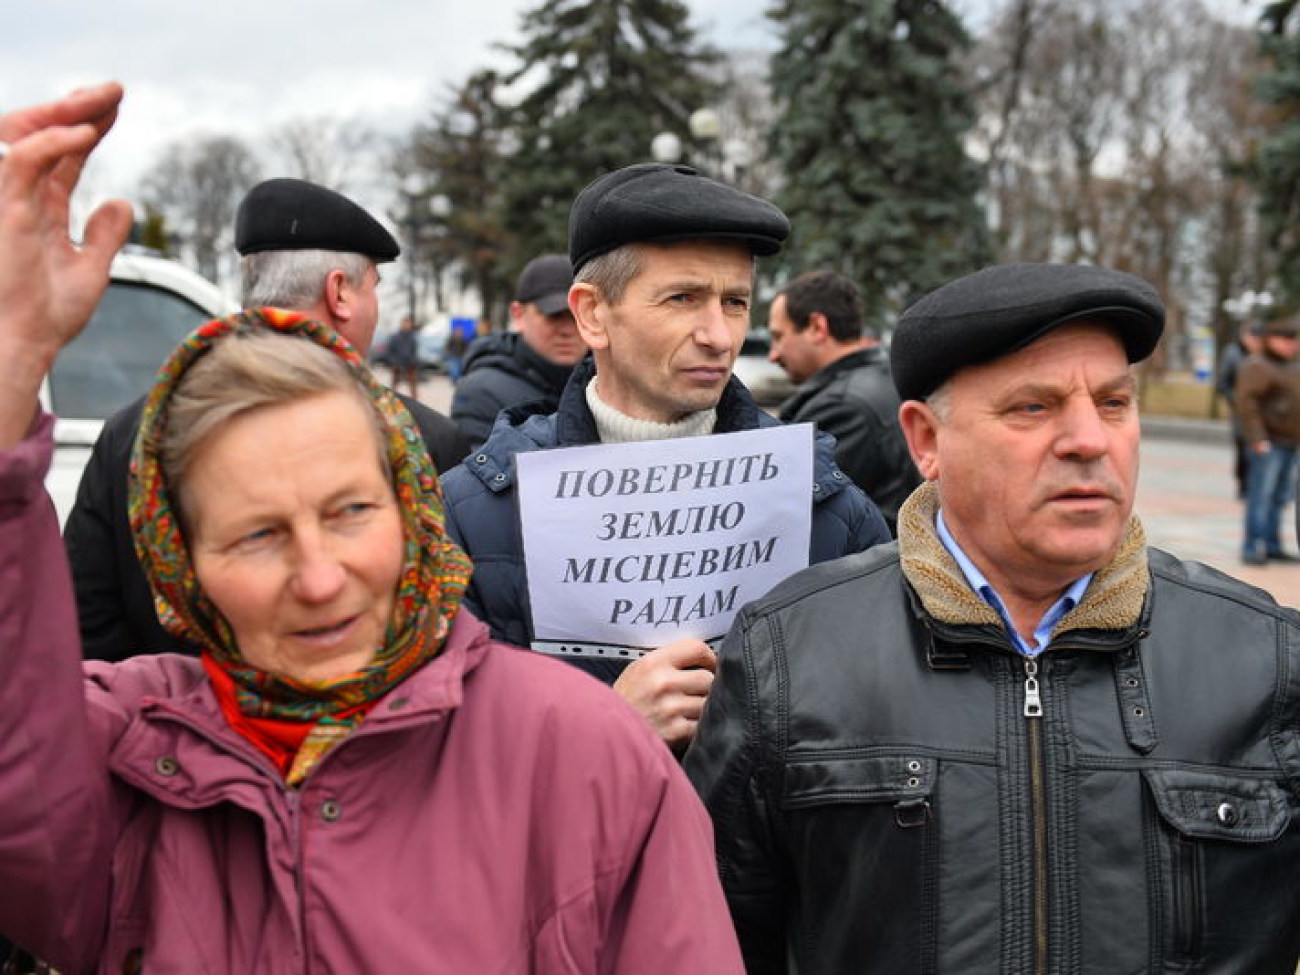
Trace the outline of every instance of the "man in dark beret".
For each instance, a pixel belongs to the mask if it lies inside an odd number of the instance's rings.
[[[717,679],[684,765],[714,818],[719,864],[750,972],[1290,972],[1300,950],[1300,825],[1295,814],[1300,767],[1300,615],[1234,578],[1147,546],[1133,507],[1139,448],[1137,389],[1130,365],[1152,353],[1165,317],[1156,291],[1137,277],[1101,268],[1046,264],[992,267],[939,288],[903,313],[891,349],[902,425],[924,483],[902,506],[896,543],[800,572],[742,611],[721,650]]]
[[[238,206],[235,222],[235,246],[241,257],[243,307],[273,306],[302,311],[332,327],[364,355],[369,349],[379,318],[379,264],[393,261],[401,250],[392,235],[357,203],[334,191],[297,178],[270,179],[252,188]],[[141,398],[106,420],[83,474],[74,506],[65,525],[64,536],[72,568],[84,649],[87,658],[115,660],[147,650],[187,652],[190,648],[163,628],[154,611],[153,597],[136,557],[126,509],[127,467],[144,403]],[[402,400],[415,419],[438,470],[450,469],[466,455],[469,444],[448,417],[405,395]]]
[[[775,426],[730,371],[749,324],[756,256],[775,254],[788,234],[788,221],[776,206],[682,167],[643,163],[602,175],[577,196],[570,217],[570,254],[575,276],[567,302],[592,356],[575,367],[554,413],[527,406],[503,412],[485,444],[444,479],[449,528],[477,565],[466,601],[501,639],[529,647],[534,639],[516,494],[516,458],[521,452],[576,445],[670,439]],[[629,664],[617,660],[564,657],[614,686],[674,749],[688,743],[712,681],[714,651],[699,639],[668,642]],[[877,509],[833,464],[833,439],[824,435],[816,446],[810,562],[832,559],[889,539],[888,531]]]

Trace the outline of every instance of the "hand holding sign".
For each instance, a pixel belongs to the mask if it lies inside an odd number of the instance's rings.
[[[713,683],[717,657],[708,644],[698,639],[684,638],[657,648],[629,665],[612,687],[647,720],[669,747],[676,751],[683,750],[693,737],[707,697]]]

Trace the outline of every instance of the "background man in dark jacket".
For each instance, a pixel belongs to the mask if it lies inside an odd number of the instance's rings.
[[[545,412],[553,412],[573,367],[587,352],[568,306],[568,292],[574,278],[568,257],[558,254],[538,256],[528,263],[518,279],[515,299],[510,306],[512,332],[483,335],[471,343],[451,406],[451,415],[474,448],[486,440],[501,409],[536,401]]]
[[[400,247],[386,229],[354,202],[330,190],[298,179],[272,179],[252,188],[241,203],[236,216],[236,247],[241,255],[242,303],[245,307],[269,305],[303,311],[336,329],[364,356],[370,346],[378,320],[378,264],[396,259]],[[126,506],[128,464],[143,406],[143,399],[128,405],[106,421],[86,467],[64,533],[75,586],[84,651],[87,657],[114,661],[141,652],[186,651],[190,648],[163,629],[155,614],[152,595],[134,550]],[[436,465],[441,472],[460,462],[470,448],[448,417],[404,395],[402,400],[415,419]]]
[[[577,276],[568,301],[593,357],[576,367],[554,414],[523,408],[509,411],[482,448],[443,479],[449,529],[477,566],[465,602],[504,639],[527,647],[534,641],[516,489],[516,458],[521,452],[576,445],[668,439],[777,426],[730,373],[749,323],[755,256],[775,254],[788,233],[788,221],[777,207],[680,167],[644,163],[604,175],[580,192],[570,216],[570,252]],[[700,639],[672,640],[633,662],[565,657],[615,687],[673,747],[688,742],[712,681],[713,651]],[[888,540],[888,531],[877,509],[833,464],[830,437],[818,439],[809,497],[813,506],[809,560],[828,560]]]
[[[886,356],[876,337],[864,327],[859,293],[851,280],[829,271],[813,271],[793,279],[772,301],[768,323],[772,344],[769,358],[782,366],[799,388],[781,407],[780,418],[787,423],[812,422],[836,438],[835,461],[878,506],[893,531],[899,506],[921,481],[909,453],[898,422],[899,398],[891,377]]]
[[[1300,949],[1300,683],[1300,615],[1234,578],[1147,547],[1133,508],[1140,436],[1135,382],[1129,365],[1151,354],[1165,314],[1154,288],[1129,274],[1071,264],[991,267],[941,288],[904,311],[890,347],[904,433],[926,483],[901,508],[897,543],[803,571],[742,610],[721,651],[718,676],[685,766],[714,817],[721,873],[751,973],[844,973],[1293,972]]]
[[[398,330],[389,338],[386,353],[392,372],[391,388],[396,392],[400,392],[402,383],[405,382],[413,400],[418,397],[419,376],[419,353],[417,332],[414,319],[408,315],[401,319]]]
[[[1236,480],[1239,498],[1246,499],[1250,451],[1242,435],[1240,415],[1236,403],[1236,382],[1241,365],[1248,356],[1260,352],[1262,323],[1254,318],[1240,323],[1237,338],[1222,349],[1216,371],[1215,388],[1227,403],[1231,412],[1231,425],[1234,444],[1234,476]]]
[[[1297,448],[1300,444],[1300,364],[1297,359],[1299,320],[1289,314],[1264,323],[1260,351],[1245,358],[1237,372],[1235,406],[1247,452],[1247,480],[1243,564],[1259,566],[1271,561],[1296,562],[1300,558],[1283,550],[1280,531],[1283,511],[1292,498]]]

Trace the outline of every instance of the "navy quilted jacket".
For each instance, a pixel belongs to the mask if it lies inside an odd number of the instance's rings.
[[[515,487],[517,452],[599,443],[596,426],[585,400],[585,389],[595,372],[590,358],[577,366],[564,390],[556,413],[542,414],[527,406],[501,412],[487,442],[441,479],[446,497],[448,528],[474,561],[475,571],[465,600],[474,613],[489,625],[495,638],[528,647],[533,635]],[[890,533],[878,509],[834,463],[834,438],[826,434],[816,435],[810,563],[824,562],[890,540]],[[719,400],[716,432],[735,432],[780,424],[758,406],[745,387],[733,377]],[[612,660],[569,660],[608,683],[615,680],[626,663]]]

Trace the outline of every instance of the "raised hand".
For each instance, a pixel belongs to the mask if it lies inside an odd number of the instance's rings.
[[[57,353],[81,331],[107,285],[109,264],[130,230],[131,209],[124,200],[109,201],[97,209],[87,223],[82,245],[74,245],[68,234],[69,202],[87,158],[112,125],[123,93],[121,85],[110,83],[73,93],[57,101],[0,115],[0,142],[5,146],[0,163],[0,448],[11,446],[23,438],[36,408],[36,394]]]

